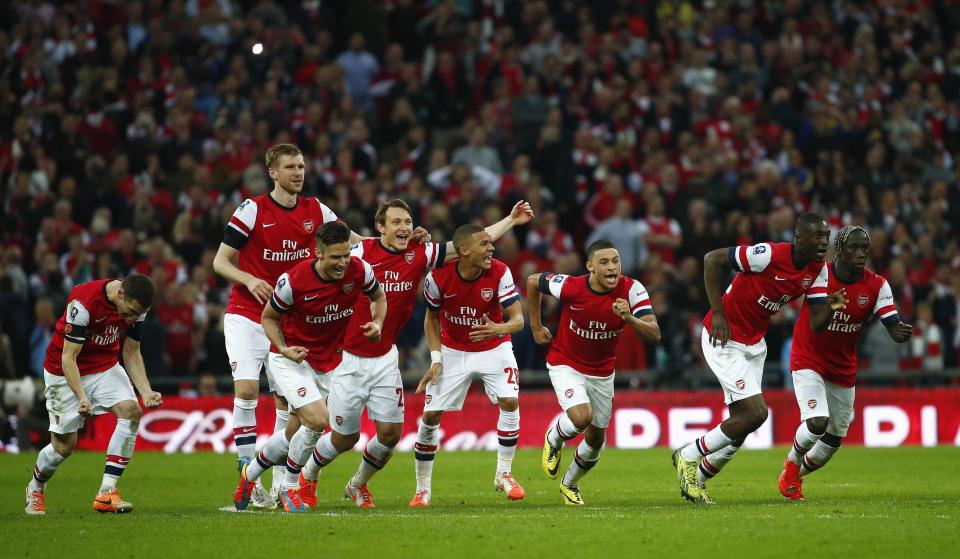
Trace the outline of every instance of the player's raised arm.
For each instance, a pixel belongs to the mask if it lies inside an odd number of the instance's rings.
[[[523,225],[530,222],[534,216],[533,210],[528,202],[520,200],[513,207],[510,214],[498,222],[483,229],[490,235],[492,241],[495,242],[504,235],[511,230],[514,226]],[[444,259],[442,263],[448,262],[458,257],[458,255],[453,245],[452,240],[446,243]]]
[[[627,299],[618,298],[613,305],[613,312],[621,317],[645,343],[660,344],[661,334],[657,320],[653,310],[647,290],[639,281],[634,281]]]
[[[549,293],[549,291],[541,292],[541,284],[545,274],[539,273],[530,275],[527,279],[527,303],[530,320],[530,326],[535,342],[539,344],[548,344],[552,339],[552,334],[549,329],[542,324],[541,307],[542,293]]]

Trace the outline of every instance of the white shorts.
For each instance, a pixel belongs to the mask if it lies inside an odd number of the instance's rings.
[[[718,379],[725,394],[726,405],[762,393],[761,387],[765,360],[767,352],[766,342],[762,338],[758,343],[751,345],[746,345],[736,342],[728,341],[724,347],[714,346],[709,341],[710,331],[706,328],[702,328],[701,345],[704,358],[712,371]]]
[[[604,429],[608,426],[611,418],[614,392],[614,374],[604,377],[598,377],[586,375],[566,365],[553,366],[548,363],[547,369],[559,402],[564,412],[572,407],[583,404],[587,404],[591,406],[593,418],[591,424],[597,428]]]
[[[288,402],[289,410],[294,411],[313,402],[326,399],[329,393],[330,375],[315,371],[306,360],[299,363],[294,362],[279,354],[270,352],[268,358],[269,370],[277,389],[277,393],[283,396]]]
[[[506,342],[490,350],[478,352],[465,352],[441,346],[442,371],[436,384],[427,384],[424,411],[456,411],[461,410],[470,385],[477,376],[483,381],[485,390],[492,403],[496,403],[501,398],[519,398],[519,378],[516,361],[510,342]]]
[[[404,417],[404,406],[402,380],[398,364],[398,350],[394,345],[386,355],[372,358],[362,357],[344,351],[342,363],[331,373],[330,392],[328,403],[331,429],[343,435],[350,435],[360,431],[360,421],[362,410],[366,406],[368,417],[373,421],[402,424]]]
[[[802,422],[813,417],[829,417],[827,433],[841,437],[846,436],[853,416],[853,406],[855,398],[855,387],[843,387],[825,380],[815,371],[808,369],[793,371],[794,389],[800,410]]]
[[[259,381],[262,368],[266,368],[269,388],[271,392],[278,392],[276,385],[269,373],[268,356],[271,345],[261,324],[257,323],[242,315],[227,313],[224,317],[224,330],[225,348],[229,360],[234,381],[243,380]]]
[[[59,434],[69,434],[77,431],[84,426],[84,418],[78,413],[79,401],[76,395],[68,385],[65,377],[51,374],[44,369],[46,407],[49,415],[49,431]],[[119,363],[107,370],[96,374],[81,376],[81,383],[96,415],[107,413],[117,403],[128,400],[137,401],[137,397],[129,378],[123,367]]]

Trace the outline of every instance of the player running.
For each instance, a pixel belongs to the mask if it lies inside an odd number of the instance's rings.
[[[266,151],[266,165],[275,185],[270,193],[244,200],[238,207],[225,228],[224,237],[213,262],[215,272],[234,284],[230,294],[224,317],[224,339],[234,381],[233,427],[240,467],[251,461],[256,453],[256,408],[260,391],[259,384],[261,368],[266,366],[270,343],[263,330],[260,320],[261,313],[272,292],[272,288],[278,277],[298,263],[312,258],[316,247],[315,230],[325,223],[338,220],[336,214],[314,197],[301,197],[305,172],[304,158],[300,150],[292,144],[279,144]],[[287,403],[277,394],[274,432],[283,432],[288,419]],[[275,502],[258,481],[252,497],[255,507],[274,507]],[[274,476],[274,491],[284,473],[279,466]],[[277,392],[271,381],[270,392]]]
[[[711,308],[703,322],[701,345],[705,360],[721,384],[730,417],[695,441],[675,451],[673,455],[682,496],[694,502],[713,503],[706,491],[706,481],[716,475],[741,446],[746,436],[760,427],[767,419],[767,407],[762,395],[761,382],[767,349],[764,337],[771,317],[793,299],[805,294],[810,311],[810,321],[815,330],[824,327],[830,319],[830,307],[842,308],[845,303],[843,292],[827,295],[827,271],[823,261],[829,245],[829,230],[824,218],[812,213],[805,213],[798,217],[795,229],[795,243],[764,243],[713,250],[705,255],[704,262],[705,286]],[[729,269],[739,272],[721,298],[721,280]]]
[[[614,391],[615,353],[621,330],[629,325],[645,343],[659,344],[661,334],[646,288],[639,282],[621,274],[620,254],[611,242],[599,239],[586,249],[588,275],[577,276],[549,273],[532,274],[527,280],[527,300],[533,337],[538,344],[551,344],[546,358],[548,371],[559,402],[565,413],[546,433],[541,462],[544,471],[550,479],[557,479],[563,443],[584,432],[584,438],[577,448],[575,456],[561,482],[560,491],[566,505],[583,505],[578,483],[596,464],[605,441],[605,432],[611,417]],[[559,300],[562,306],[556,339],[541,321],[541,294],[551,295]]]
[[[318,256],[315,260],[302,262],[279,277],[268,306],[263,309],[261,320],[266,334],[271,343],[269,361],[270,373],[279,390],[299,418],[301,425],[288,442],[285,431],[275,431],[254,462],[242,464],[240,480],[234,499],[236,510],[247,508],[256,481],[266,469],[277,464],[286,456],[286,471],[279,494],[284,511],[303,512],[309,508],[303,504],[299,492],[300,470],[328,424],[328,411],[324,401],[329,392],[329,373],[338,367],[341,360],[340,347],[361,291],[369,298],[371,320],[358,326],[363,335],[374,342],[379,339],[387,308],[386,297],[369,264],[350,255],[350,229],[340,221],[322,225],[317,234]]]
[[[332,418],[331,431],[321,437],[318,448],[301,471],[300,495],[303,502],[311,507],[316,505],[316,485],[320,470],[342,453],[352,449],[359,439],[361,413],[364,407],[375,424],[377,435],[366,445],[357,472],[345,487],[345,493],[360,508],[373,508],[375,502],[366,484],[386,464],[401,436],[404,412],[403,389],[395,341],[412,314],[418,288],[426,272],[454,258],[453,243],[437,244],[432,243],[410,244],[414,229],[411,209],[403,200],[395,199],[379,207],[375,217],[375,225],[381,237],[365,239],[352,248],[352,255],[363,259],[370,264],[387,297],[388,310],[379,342],[371,342],[362,332],[359,326],[371,320],[369,306],[358,300],[343,345],[343,361],[332,376],[328,406]],[[520,200],[514,207],[509,216],[485,229],[494,241],[515,226],[529,222],[534,215],[528,204]]]
[[[480,377],[491,401],[499,404],[500,411],[497,429],[499,441],[497,466],[494,482],[495,490],[504,492],[511,501],[524,498],[524,490],[512,475],[512,463],[519,434],[519,377],[510,336],[523,328],[524,322],[519,295],[508,266],[492,258],[494,250],[491,235],[478,226],[467,223],[455,229],[453,243],[458,259],[427,274],[424,286],[427,309],[424,328],[431,354],[431,366],[418,385],[417,394],[426,391],[424,411],[414,448],[415,453],[417,488],[409,506],[429,506],[433,465],[438,443],[439,424],[445,411],[457,411],[461,409],[473,377]]]
[[[147,276],[132,274],[122,280],[99,280],[80,284],[71,291],[64,315],[59,320],[48,347],[44,367],[45,394],[50,423],[51,442],[40,451],[32,479],[26,489],[26,514],[45,515],[45,485],[76,447],[78,430],[83,427],[85,418],[109,412],[117,416],[117,423],[108,445],[105,468],[99,492],[93,502],[93,509],[99,512],[124,513],[132,511],[134,505],[120,498],[117,483],[132,457],[142,414],[131,380],[139,392],[146,407],[154,409],[162,405],[161,394],[151,389],[140,351],[141,324],[154,299],[154,285]],[[119,364],[121,336],[125,336],[122,352],[125,367]]]
[[[838,450],[847,431],[853,414],[856,374],[858,368],[857,344],[866,322],[875,315],[884,323],[891,338],[899,344],[911,339],[912,326],[900,320],[890,286],[886,280],[865,267],[870,251],[870,236],[861,226],[846,226],[837,235],[835,241],[835,260],[829,267],[828,289],[845,292],[846,305],[832,312],[827,326],[821,330],[812,329],[806,318],[810,311],[808,304],[802,307],[794,331],[791,360],[795,391],[802,420],[778,481],[779,490],[784,497],[793,500],[803,500],[802,485],[804,476],[824,466]]]

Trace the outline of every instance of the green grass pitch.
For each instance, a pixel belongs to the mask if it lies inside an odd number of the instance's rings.
[[[806,479],[804,503],[788,503],[780,497],[775,483],[786,450],[742,451],[709,488],[719,507],[698,506],[680,500],[668,450],[627,451],[606,449],[596,469],[581,484],[586,507],[563,507],[556,482],[548,480],[539,469],[539,450],[520,450],[513,469],[528,493],[524,501],[512,504],[492,490],[494,452],[440,452],[437,456],[432,507],[413,511],[406,506],[414,491],[413,453],[399,453],[371,484],[378,508],[362,512],[342,497],[343,486],[358,464],[359,453],[343,455],[321,475],[318,508],[302,515],[221,512],[217,509],[230,503],[236,477],[231,456],[207,454],[179,455],[136,453],[121,483],[123,497],[135,503],[135,512],[125,515],[100,515],[89,509],[102,472],[102,453],[76,453],[48,485],[48,513],[44,518],[24,515],[24,487],[31,475],[35,454],[0,455],[0,526],[0,557],[271,557],[440,557],[458,559],[473,557],[643,557],[652,552],[686,558],[706,552],[715,557],[956,557],[960,536],[960,447],[869,449],[845,447],[828,466]],[[563,469],[574,454],[570,447],[564,453]]]

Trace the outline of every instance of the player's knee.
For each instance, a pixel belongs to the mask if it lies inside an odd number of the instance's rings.
[[[391,448],[395,447],[398,444],[402,434],[402,424],[390,424],[390,427],[379,427],[377,433],[377,438],[381,444]]]
[[[428,425],[433,426],[439,425],[442,417],[443,413],[442,411],[428,411],[430,412],[425,412],[422,418],[423,423]]]
[[[352,449],[357,443],[359,441],[360,433],[356,433],[345,435],[333,431],[331,437],[331,442],[338,452],[346,452]]]
[[[276,409],[286,411],[288,408],[288,404],[285,398],[278,394],[274,394],[275,407]]]
[[[516,398],[499,398],[499,405],[500,409],[507,412],[511,412],[515,411],[519,409],[519,400]]]
[[[65,458],[69,457],[76,448],[76,438],[71,438],[61,439],[53,436],[51,443],[56,453]]]
[[[129,401],[125,401],[118,404],[115,410],[118,417],[122,419],[127,419],[135,421],[139,421],[143,414],[142,410],[137,402],[131,400]]]
[[[237,383],[239,384],[235,384],[235,397],[244,400],[255,400],[259,398],[258,389],[250,385]]]
[[[590,426],[593,420],[592,412],[588,410],[585,410],[569,414],[569,417],[575,428],[579,431],[584,431]]]
[[[812,433],[816,435],[823,435],[826,431],[828,424],[828,417],[811,417],[806,420],[807,429]]]
[[[748,420],[748,422],[753,430],[760,428],[768,418],[768,409],[764,405],[750,410]]]
[[[843,437],[829,433],[825,433],[821,438],[822,442],[827,445],[835,448],[839,448],[842,443]]]

